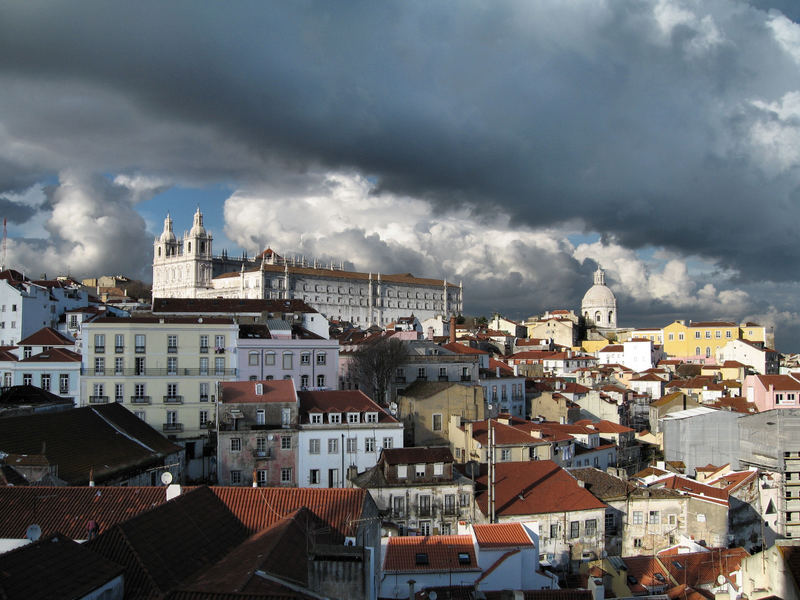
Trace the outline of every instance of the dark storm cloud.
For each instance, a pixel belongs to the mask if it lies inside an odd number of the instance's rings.
[[[0,216],[7,219],[10,223],[23,223],[29,220],[37,211],[35,208],[15,202],[6,197],[0,196]]]
[[[525,224],[542,226],[580,215],[589,230],[613,233],[630,248],[653,244],[711,257],[751,278],[792,279],[800,250],[785,234],[785,223],[797,220],[797,165],[765,174],[745,141],[755,118],[749,101],[777,102],[797,86],[797,66],[775,41],[763,11],[719,0],[701,5],[689,18],[661,19],[659,3],[621,2],[545,6],[538,3],[447,4],[423,3],[258,3],[230,5],[186,3],[7,3],[0,11],[0,75],[35,86],[41,80],[81,93],[60,104],[52,93],[25,105],[27,120],[7,122],[10,133],[78,144],[84,155],[130,170],[142,167],[197,178],[217,169],[219,175],[256,179],[266,174],[253,159],[236,161],[249,154],[290,169],[312,164],[355,168],[379,178],[380,189],[429,198],[444,207],[467,201],[490,212],[499,205]],[[136,163],[126,156],[125,136],[141,151],[148,139],[135,133],[169,122],[168,146],[153,132],[157,144]],[[63,117],[57,121],[30,108],[44,102]],[[92,89],[120,99],[94,107]],[[8,114],[18,114],[18,105],[5,108]]]

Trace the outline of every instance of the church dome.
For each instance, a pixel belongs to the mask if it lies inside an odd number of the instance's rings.
[[[603,269],[598,268],[594,275],[594,285],[585,293],[581,305],[581,313],[585,320],[587,325],[591,326],[611,328],[616,328],[617,318],[617,303],[615,295],[609,287],[605,285]]]
[[[164,222],[164,228],[162,233],[160,237],[161,242],[173,243],[176,241],[176,237],[172,230],[172,221],[169,214],[168,214]]]
[[[190,237],[203,237],[207,235],[207,233],[203,225],[203,216],[198,207],[194,215],[193,225],[189,233]]]

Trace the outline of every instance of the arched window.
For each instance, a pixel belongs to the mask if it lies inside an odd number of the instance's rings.
[[[711,354],[711,349],[710,347],[706,347],[706,349],[705,354],[706,358],[710,358]]]
[[[700,356],[701,352],[701,348],[700,347],[696,347],[695,351],[695,355],[698,356]]]
[[[157,253],[158,257],[161,257],[161,247],[158,247]]]
[[[598,310],[595,314],[595,322],[596,324],[600,324],[601,322],[601,312],[599,311]]]
[[[187,252],[191,252],[191,242],[187,242]]]
[[[200,245],[200,250],[199,248],[200,253],[205,253],[205,242],[202,242],[201,240]]]
[[[612,323],[613,311],[609,311],[608,314],[608,323],[610,324]]]

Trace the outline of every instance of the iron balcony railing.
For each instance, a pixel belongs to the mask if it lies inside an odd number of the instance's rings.
[[[183,423],[163,423],[163,432],[182,432],[184,428]]]
[[[136,404],[151,404],[151,397],[149,396],[131,396],[130,399],[131,403]]]
[[[179,368],[175,369],[163,368],[130,368],[116,369],[112,367],[103,369],[82,369],[82,375],[87,376],[141,376],[145,377],[174,376],[214,376],[223,377],[236,376],[238,370],[234,368],[223,368],[217,369],[212,366],[207,369],[193,368]]]
[[[93,396],[89,396],[89,402],[92,403],[108,403],[109,397],[105,395],[91,395]]]
[[[163,403],[168,404],[182,404],[183,402],[183,396],[173,395],[175,396],[163,396]]]

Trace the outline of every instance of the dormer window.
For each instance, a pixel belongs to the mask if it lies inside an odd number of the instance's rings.
[[[320,413],[314,413],[310,414],[311,424],[322,424],[322,414]]]
[[[397,475],[398,479],[403,479],[407,478],[407,465],[398,465],[397,468]]]
[[[355,412],[355,413],[350,412],[352,413],[347,413],[347,422],[350,423],[359,423],[359,413]]]
[[[368,423],[377,423],[378,421],[378,413],[376,412],[368,412],[370,413],[365,413],[365,421]]]
[[[426,470],[426,466],[423,462],[423,464],[417,464],[415,467],[415,474],[417,478],[420,478],[425,477]]]
[[[332,424],[340,424],[341,422],[341,414],[339,413],[330,413],[328,416],[328,422]]]
[[[443,470],[444,464],[442,463],[434,463],[434,467],[433,474],[436,476],[442,476],[443,474]]]

